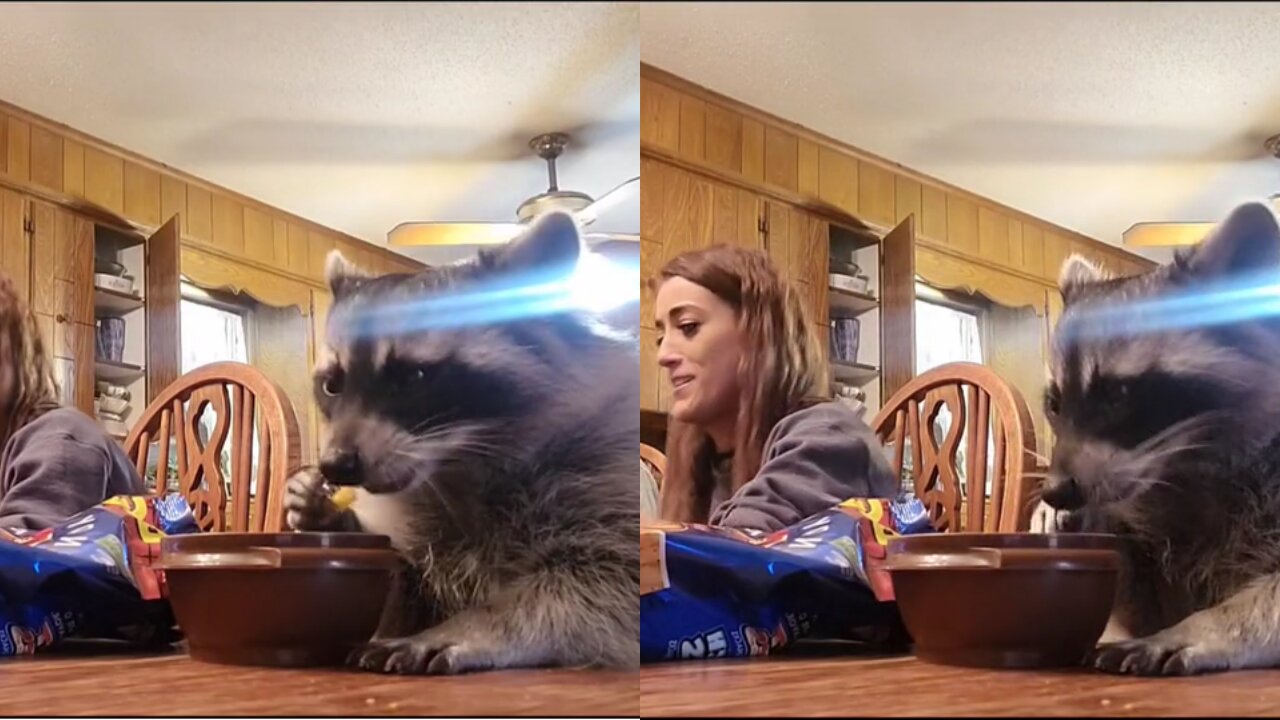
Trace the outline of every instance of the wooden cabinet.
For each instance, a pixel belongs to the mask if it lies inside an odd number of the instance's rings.
[[[895,228],[885,235],[881,242],[881,333],[885,340],[882,351],[882,391],[886,400],[915,376],[916,341],[915,320],[915,288],[916,274],[915,217],[909,214]]]
[[[93,222],[43,200],[27,199],[27,226],[30,245],[30,271],[31,305],[53,360],[54,371],[59,383],[64,404],[74,405],[88,414],[93,414],[94,347],[95,333],[93,292]]]
[[[177,216],[149,238],[131,230],[105,225],[48,199],[0,187],[0,266],[33,312],[51,361],[63,403],[95,415],[95,390],[98,380],[116,384],[130,391],[130,410],[123,425],[106,424],[111,433],[120,438],[156,392],[177,377],[179,362],[178,295],[179,289]],[[105,319],[124,322],[123,353],[118,360],[106,359],[98,346],[98,325]],[[118,262],[126,275],[133,278],[133,290],[106,287],[97,281],[96,272]]]
[[[145,272],[148,291],[145,317],[147,401],[152,400],[181,375],[181,216],[176,214],[145,241]]]
[[[25,197],[15,192],[0,188],[0,268],[12,281],[19,295],[26,302],[30,303],[30,240],[27,230],[27,203]]]

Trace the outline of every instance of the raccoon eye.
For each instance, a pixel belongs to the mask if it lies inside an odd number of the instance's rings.
[[[335,397],[341,394],[343,389],[343,376],[341,372],[336,372],[325,377],[322,383],[322,391],[326,396]]]

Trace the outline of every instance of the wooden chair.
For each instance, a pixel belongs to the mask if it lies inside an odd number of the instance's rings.
[[[171,444],[176,444],[177,490],[185,496],[202,531],[277,532],[284,529],[284,493],[286,480],[299,469],[301,458],[301,436],[293,404],[279,387],[256,368],[232,361],[208,364],[179,377],[151,402],[125,441],[125,449],[144,479],[153,445],[158,453],[155,494],[171,491],[169,475]],[[206,442],[202,437],[200,420],[208,407],[215,415],[214,427]],[[221,461],[228,437],[230,441],[230,492]],[[256,435],[258,450],[255,483],[253,449]],[[229,493],[231,514],[226,514]]]
[[[647,444],[640,443],[640,454],[641,460],[645,462],[660,489],[665,472],[666,460],[665,456],[662,452]]]
[[[888,400],[871,424],[883,443],[892,447],[891,465],[900,478],[904,478],[904,460],[909,458],[914,492],[927,506],[939,531],[1026,532],[1030,525],[1032,489],[1037,481],[1035,435],[1029,408],[1020,393],[989,368],[973,363],[952,363],[932,369],[910,381]],[[938,419],[945,407],[952,419],[944,434]],[[994,452],[988,464],[988,440],[993,436]],[[963,439],[964,464],[957,463]],[[985,492],[989,481],[990,496]]]

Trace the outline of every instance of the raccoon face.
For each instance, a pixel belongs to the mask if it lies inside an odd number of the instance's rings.
[[[327,355],[314,374],[314,393],[327,425],[328,437],[319,468],[329,483],[359,486],[373,493],[396,492],[445,470],[515,456],[523,436],[541,413],[556,404],[579,345],[588,331],[566,313],[504,322],[502,313],[523,300],[511,288],[523,285],[526,277],[564,277],[577,262],[581,241],[573,218],[553,213],[540,219],[521,237],[496,252],[484,252],[474,261],[426,270],[418,274],[365,277],[347,265],[336,251],[330,256],[326,273],[335,298],[327,329]],[[478,311],[474,300],[483,293],[491,299]]]
[[[1269,314],[1241,288],[1254,287],[1269,274],[1280,284],[1280,227],[1273,212],[1262,204],[1239,206],[1205,241],[1170,264],[1138,277],[1114,279],[1075,255],[1065,263],[1059,279],[1065,307],[1052,341],[1051,378],[1044,397],[1044,409],[1056,437],[1050,473],[1042,489],[1044,501],[1055,508],[1123,516],[1148,489],[1177,483],[1177,470],[1214,453],[1240,452],[1272,437],[1280,404],[1280,332],[1274,307]]]

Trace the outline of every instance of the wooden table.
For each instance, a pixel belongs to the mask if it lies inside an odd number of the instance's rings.
[[[539,670],[494,672],[452,677],[405,677],[344,670],[282,670],[215,665],[193,661],[184,654],[63,652],[0,662],[0,715],[71,716],[197,715],[308,716],[410,715],[499,716],[542,715],[633,716],[637,715],[637,673],[575,670]]]
[[[1085,671],[983,671],[926,664],[908,656],[852,656],[847,653],[808,651],[796,655],[746,660],[693,661],[645,666],[640,671],[640,714],[645,717],[680,715],[799,716],[971,715],[984,716],[1159,716],[1163,715],[1238,716],[1280,714],[1280,671],[1253,671],[1184,678],[1146,678],[1120,677]]]

